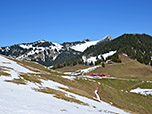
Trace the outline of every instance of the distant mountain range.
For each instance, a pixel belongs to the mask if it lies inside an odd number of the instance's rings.
[[[93,45],[95,45],[100,42],[106,42],[112,40],[113,38],[109,36],[107,36],[101,40],[95,41],[91,41],[88,39],[82,40],[84,41],[69,42],[65,42],[61,44],[49,42],[44,40],[38,41],[31,43],[16,44],[11,46],[3,47],[0,48],[0,54],[2,54],[11,57],[16,58],[21,60],[25,60],[37,62],[48,67],[49,66],[55,65],[58,64],[63,63],[68,60],[77,57],[78,55],[82,55],[80,54],[89,47]]]
[[[82,40],[84,41],[69,42],[65,42],[61,44],[49,42],[44,40],[31,43],[27,43],[19,44],[14,45],[0,48],[0,54],[15,58],[22,60],[25,60],[37,62],[48,67],[50,66],[54,66],[60,64],[65,65],[86,64],[90,64],[90,63],[94,64],[99,61],[97,60],[102,60],[111,59],[112,61],[119,62],[119,54],[123,53],[130,57],[130,58],[135,59],[140,62],[146,64],[152,65],[152,37],[148,35],[144,34],[123,34],[123,35],[116,38],[115,39],[108,35],[100,40],[95,41],[91,41],[88,39]]]

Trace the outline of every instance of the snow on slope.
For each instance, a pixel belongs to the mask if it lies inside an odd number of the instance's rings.
[[[0,56],[0,66],[3,66],[12,68],[17,72],[31,73],[35,73],[34,72],[29,70],[25,68],[13,61],[6,58],[2,56]]]
[[[78,44],[74,46],[70,47],[73,49],[77,51],[83,52],[85,50],[89,47],[93,45],[95,45],[100,41],[88,41],[90,42],[86,42],[82,44]]]
[[[100,65],[96,65],[98,66],[95,66],[88,68],[80,70],[80,72],[85,73],[91,72],[92,71],[96,69],[96,68],[103,67]]]
[[[117,51],[110,51],[107,53],[105,53],[101,55],[96,56],[92,56],[88,58],[86,56],[82,56],[82,59],[83,61],[88,63],[89,64],[92,62],[94,65],[97,60],[97,58],[101,60],[102,58],[101,57],[102,55],[105,61],[107,57],[114,55]]]
[[[77,51],[83,52],[85,50],[89,47],[93,45],[95,45],[100,42],[104,42],[113,40],[114,39],[110,36],[108,35],[103,38],[103,39],[95,41],[88,41],[82,44],[78,44],[74,46],[70,47],[73,49]]]
[[[84,62],[86,62],[90,64],[92,61],[94,65],[97,60],[97,57],[96,56],[94,57],[90,57],[87,59],[86,60],[85,56],[81,57],[83,58]]]
[[[110,52],[103,54],[102,55],[104,59],[105,59],[110,56],[114,55],[117,51],[110,51]]]
[[[130,91],[130,92],[139,94],[147,96],[148,95],[152,95],[152,89],[145,89],[137,88]]]
[[[98,88],[94,91],[98,101],[102,102],[98,93],[98,91],[99,87],[96,87]]]
[[[0,56],[0,66],[5,67],[12,68],[8,70],[10,71],[5,71],[10,74],[12,78],[17,78],[20,72],[25,73],[34,73],[34,72],[27,69],[21,66],[15,62],[8,59],[2,56]]]
[[[17,58],[17,59],[21,59],[21,60],[31,55],[38,54],[42,52],[42,54],[45,50],[46,54],[46,55],[51,56],[51,55],[52,54],[48,53],[48,49],[50,52],[54,52],[53,59],[53,61],[56,59],[59,54],[61,49],[62,49],[63,46],[57,43],[53,43],[49,45],[51,46],[46,47],[40,46],[32,46],[37,43],[43,43],[47,41],[42,41],[44,40],[40,41],[39,41],[32,44],[24,44],[18,45],[21,47],[25,49],[31,49],[29,48],[33,49],[27,53],[24,54],[18,57]],[[42,58],[43,56],[43,59],[41,60],[45,61],[45,55],[43,54]],[[35,57],[37,57],[36,55]]]
[[[60,51],[61,50],[63,46],[57,43],[52,43],[56,46],[52,46],[50,47],[54,50],[57,49],[55,50]]]
[[[98,102],[88,98],[77,95],[73,93],[68,92],[58,87],[68,88],[68,87],[59,83],[50,80],[48,81],[40,80],[43,82],[42,85],[37,85],[33,83],[30,82],[26,85],[19,85],[12,83],[3,81],[6,79],[10,78],[10,79],[18,77],[18,76],[20,72],[29,73],[27,72],[33,73],[35,73],[19,65],[15,62],[8,59],[2,56],[0,56],[0,66],[6,66],[14,69],[8,71],[11,75],[12,76],[10,77],[0,76],[0,92],[1,90],[0,99],[0,114],[64,114],[62,113],[69,114],[112,114],[114,113],[127,114],[127,113],[120,109],[110,105],[110,104],[103,102]],[[36,92],[30,88],[39,88],[39,86],[47,87],[65,92],[68,96],[72,95],[73,96],[77,99],[85,103],[89,103],[89,106],[84,105],[65,101],[60,99],[55,98],[53,94],[47,94],[39,92]],[[12,73],[13,70],[16,73],[12,74],[10,73]],[[95,106],[97,108],[92,108]]]
[[[19,46],[25,49],[33,48],[31,49],[35,50],[39,50],[44,51],[46,49],[50,49],[55,50],[56,48],[57,51],[61,50],[63,46],[57,43],[51,43],[54,45],[49,44],[51,45],[47,47],[39,46],[33,46],[35,43],[31,44],[20,44]],[[35,42],[38,43],[43,43],[47,41],[37,41],[39,42]]]
[[[96,69],[96,68],[103,67],[101,65],[98,65],[84,69],[77,70],[76,72],[64,72],[65,75],[71,75],[69,76],[63,76],[61,77],[66,78],[72,80],[76,78],[75,76],[79,75],[83,74],[82,75],[86,73],[90,72]]]

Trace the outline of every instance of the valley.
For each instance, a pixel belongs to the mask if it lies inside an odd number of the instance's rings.
[[[76,71],[80,68],[82,70],[92,68],[88,66],[76,66],[69,68],[63,68],[54,70],[50,70],[39,64],[26,61],[22,61],[15,59],[9,58],[5,59],[6,57],[1,56],[1,71],[9,74],[9,77],[3,73],[2,72],[0,78],[1,82],[1,88],[3,92],[1,95],[1,100],[3,103],[1,109],[3,113],[6,108],[4,103],[9,102],[2,96],[5,95],[5,98],[9,98],[10,105],[12,102],[13,104],[12,97],[15,96],[18,103],[16,103],[16,107],[19,107],[20,103],[26,105],[26,109],[25,107],[21,107],[19,112],[15,107],[11,110],[14,114],[16,113],[20,113],[20,111],[25,111],[26,113],[31,112],[35,113],[48,113],[53,111],[60,113],[64,112],[67,113],[74,113],[76,109],[80,114],[85,112],[86,113],[110,113],[119,113],[123,114],[128,113],[143,113],[141,114],[151,113],[152,111],[150,107],[152,98],[151,95],[143,95],[130,92],[132,90],[138,88],[148,89],[152,89],[151,72],[143,77],[142,78],[139,74],[143,75],[140,69],[138,73],[136,70],[137,75],[129,77],[132,72],[128,72],[128,76],[122,75],[118,75],[114,72],[115,70],[115,66],[121,66],[122,69],[126,69],[126,72],[130,70],[125,66],[131,67],[133,63],[134,64],[142,65],[139,67],[144,69],[143,71],[150,66],[143,65],[130,59],[127,57],[123,57],[120,59],[124,62],[120,63],[106,64],[105,68],[101,67],[97,67],[90,72],[106,72],[109,68],[110,77],[106,77],[98,78],[87,76],[88,72],[80,76],[71,76],[70,73],[68,77],[65,73],[67,72],[72,72]],[[33,107],[37,101],[34,101],[38,98],[40,100],[43,98],[44,100],[47,99],[47,101],[42,101],[43,104],[47,104],[48,107],[49,105],[48,99],[61,99],[59,102],[64,103],[64,106],[55,104],[53,104],[54,108],[50,110],[45,107],[45,112],[42,110],[37,110],[37,112],[33,110],[37,107]],[[36,98],[30,101],[32,101],[29,106],[25,103],[30,99],[28,94],[30,94]],[[10,89],[14,93],[10,96],[8,96],[9,92]],[[113,106],[125,111],[126,112],[121,112],[120,110],[113,108]],[[27,97],[22,98],[20,95],[24,94],[22,95]],[[28,110],[30,105],[33,109]],[[41,103],[37,106],[42,107]],[[19,96],[15,95],[20,92]],[[114,67],[114,71],[110,70]],[[140,103],[140,106],[143,108],[138,108]],[[123,67],[122,64],[127,64]],[[23,98],[26,101],[24,104]],[[58,102],[54,101],[49,101],[51,102]],[[73,107],[71,104],[74,103]],[[130,62],[133,62],[131,65]],[[17,65],[21,65],[20,67]],[[9,108],[9,104],[7,107]],[[86,108],[89,107],[89,109]]]

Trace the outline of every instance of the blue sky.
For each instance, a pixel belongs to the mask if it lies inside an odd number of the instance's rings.
[[[68,41],[75,41],[82,40],[86,38],[90,38],[92,40],[98,40],[102,38],[106,35],[110,35],[115,38],[125,33],[144,33],[152,35],[152,6],[151,8],[152,0],[0,0],[0,46],[8,46],[14,44],[22,43],[31,42],[39,40],[45,40],[60,43]]]

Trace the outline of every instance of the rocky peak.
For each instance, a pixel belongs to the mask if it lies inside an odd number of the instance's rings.
[[[113,38],[109,35],[106,36],[102,39],[105,40],[110,40],[110,41],[114,39],[115,38]]]
[[[91,40],[89,39],[85,39],[81,42],[89,42]]]

